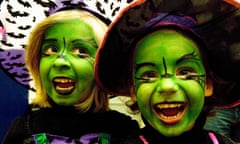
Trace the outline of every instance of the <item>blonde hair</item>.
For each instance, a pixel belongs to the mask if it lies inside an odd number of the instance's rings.
[[[90,13],[84,10],[74,9],[70,10],[66,10],[57,12],[51,15],[40,22],[36,25],[29,35],[28,42],[26,46],[25,55],[25,62],[28,69],[33,79],[35,85],[36,91],[36,96],[32,100],[32,104],[36,104],[42,107],[51,107],[51,104],[49,102],[49,98],[45,90],[42,85],[40,75],[39,69],[40,57],[40,53],[42,41],[45,33],[48,29],[50,27],[57,23],[62,23],[68,20],[76,19],[80,19],[92,28],[95,40],[98,46],[102,40],[107,29],[107,25],[97,17]],[[108,98],[106,93],[99,89],[99,88],[94,81],[95,84],[92,89],[91,95],[90,93],[88,97],[82,99],[81,103],[74,105],[77,109],[83,112],[92,111],[96,112],[99,111],[106,111],[108,108]]]

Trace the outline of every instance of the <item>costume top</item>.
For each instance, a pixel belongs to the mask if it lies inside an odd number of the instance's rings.
[[[60,144],[64,143],[73,144],[77,143],[80,144],[86,144],[95,143],[100,144],[117,143],[121,141],[120,139],[122,139],[129,134],[134,133],[138,128],[138,123],[134,120],[127,116],[116,111],[110,111],[95,113],[81,113],[73,108],[72,107],[42,108],[37,108],[37,110],[31,107],[25,115],[16,119],[11,126],[2,144]]]

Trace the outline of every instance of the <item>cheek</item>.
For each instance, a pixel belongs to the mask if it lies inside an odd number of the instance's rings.
[[[204,98],[204,84],[202,85],[199,83],[193,80],[189,80],[189,82],[182,83],[182,86],[185,91],[188,95],[194,97],[192,98],[196,97],[200,98]]]
[[[41,59],[39,65],[39,70],[41,79],[42,79],[46,78],[49,72],[51,66],[50,62],[45,59]]]
[[[49,76],[49,75],[51,67],[50,62],[46,63],[46,60],[40,60],[39,69],[40,74],[40,78],[42,85],[45,89],[45,90],[49,92],[50,90],[51,92],[52,86],[51,80]]]
[[[152,99],[154,91],[154,86],[151,84],[140,84],[136,90],[136,95],[137,99],[138,107],[142,114],[145,119],[152,121],[152,119],[154,116],[152,109],[152,103],[153,99]]]
[[[150,103],[152,95],[153,94],[155,89],[155,85],[152,83],[144,83],[136,85],[135,90],[137,98],[137,101],[143,105],[146,105]]]
[[[93,77],[94,72],[94,68],[92,64],[91,64],[87,61],[79,61],[77,62],[72,64],[73,68],[77,74],[81,77],[87,77],[85,76],[89,77]]]
[[[191,108],[193,109],[198,108],[202,108],[202,107],[204,103],[204,89],[201,84],[200,84],[197,82],[193,80],[190,81],[181,83],[182,87],[185,92],[190,104]]]

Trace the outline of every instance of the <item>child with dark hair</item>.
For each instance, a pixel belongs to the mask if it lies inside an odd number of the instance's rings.
[[[131,137],[141,140],[139,143],[150,144],[162,143],[167,144],[212,144],[229,144],[233,143],[229,138],[211,131],[204,130],[203,128],[209,108],[204,98],[213,95],[213,82],[211,76],[211,68],[208,64],[208,44],[205,40],[201,28],[193,17],[182,11],[164,11],[161,7],[161,2],[154,1],[142,1],[140,0],[133,3],[121,12],[117,18],[111,25],[103,42],[98,50],[95,68],[96,80],[103,89],[117,95],[130,95],[137,104],[139,110],[140,110],[145,127],[140,130],[138,137]]]

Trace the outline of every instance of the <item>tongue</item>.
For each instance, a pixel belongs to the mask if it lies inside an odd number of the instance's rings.
[[[166,116],[174,116],[178,114],[179,110],[178,108],[164,108],[166,109],[162,109],[161,112],[162,113]]]
[[[73,86],[73,84],[71,83],[58,83],[57,85],[59,86],[57,87],[66,88]]]

